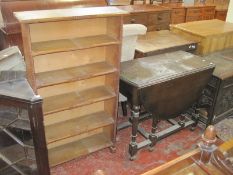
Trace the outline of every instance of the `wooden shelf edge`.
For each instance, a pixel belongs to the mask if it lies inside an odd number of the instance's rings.
[[[108,114],[104,111],[100,111],[102,112],[98,112],[91,114],[85,116],[79,117],[76,119],[68,120],[70,121],[65,122],[58,123],[54,124],[54,128],[55,127],[59,130],[59,126],[57,128],[56,126],[61,124],[66,126],[67,122],[71,121],[75,123],[80,126],[84,126],[82,125],[86,126],[82,128],[78,131],[73,131],[73,132],[62,136],[62,134],[57,134],[61,137],[58,138],[50,139],[47,140],[47,144],[50,144],[57,141],[69,138],[80,135],[84,133],[92,131],[102,127],[104,127],[115,124],[114,123],[114,121],[113,116],[112,116]],[[49,128],[49,127],[53,126],[53,124],[51,125],[45,126],[45,128]],[[47,132],[50,133],[52,132],[48,130],[50,129],[47,129],[45,135]],[[84,122],[85,124],[82,123]],[[69,129],[71,128],[66,128]],[[75,121],[76,120],[78,121]]]
[[[82,80],[85,79],[93,78],[99,76],[110,74],[115,72],[118,70],[113,66],[111,65],[106,62],[97,62],[99,63],[94,63],[92,64],[75,67],[63,69],[64,70],[58,70],[40,73],[37,73],[36,76],[37,87],[38,89],[41,88],[60,84],[65,83]],[[98,70],[101,69],[103,70]],[[52,82],[51,80],[52,78]]]
[[[69,39],[64,39],[48,41],[38,42],[32,43],[32,56],[34,57],[36,56],[48,54],[60,52],[65,52],[79,50],[97,47],[120,44],[120,41],[114,38],[107,35],[95,35],[97,36],[79,37],[81,38]]]
[[[49,161],[50,167],[63,163],[78,157],[94,152],[98,150],[112,146],[113,144],[112,139],[107,136],[103,133],[98,133],[92,135],[73,142],[68,144],[57,147],[51,148],[48,149]],[[66,151],[66,153],[70,151],[74,151],[74,154],[66,155],[66,156],[65,160],[64,158],[60,160],[53,160],[57,158],[52,156],[53,153],[56,157],[57,156],[57,152],[63,155]],[[60,148],[59,147],[61,147],[64,146],[64,150],[60,150]],[[73,144],[72,145],[69,149],[68,146],[69,144]],[[58,149],[58,150],[55,149],[59,148]],[[72,149],[75,148],[77,149]]]
[[[61,105],[60,107],[58,104],[58,108],[53,109],[53,108],[48,110],[45,106],[49,104],[53,104],[56,102],[63,101],[59,98],[67,97],[68,99],[70,96],[74,96],[76,93],[77,92],[73,92],[56,96],[50,97],[44,99],[43,108],[44,109],[43,114],[46,115],[59,112],[62,111],[75,108],[102,101],[110,99],[116,97],[116,94],[112,88],[103,86],[97,86],[80,92],[78,93],[84,94],[88,98],[88,95],[92,94],[94,91],[96,94],[101,93],[99,94],[104,93],[106,94],[103,96],[100,95],[99,97],[90,98],[82,102],[77,102],[78,100],[72,104],[67,106]],[[47,100],[45,99],[51,99],[49,100],[45,101]],[[52,102],[47,102],[47,101],[51,101]],[[72,98],[71,101],[73,100]],[[84,98],[84,95],[83,96]]]

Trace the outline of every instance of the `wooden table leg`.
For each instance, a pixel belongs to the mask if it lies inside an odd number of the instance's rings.
[[[132,130],[131,141],[129,145],[129,148],[130,160],[134,160],[137,152],[138,150],[138,145],[136,141],[137,134],[138,130],[139,116],[140,106],[133,106],[132,109],[131,113],[132,117]]]

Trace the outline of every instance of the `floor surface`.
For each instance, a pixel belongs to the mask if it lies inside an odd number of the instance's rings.
[[[153,152],[149,152],[147,148],[140,150],[137,155],[137,159],[133,161],[129,161],[128,149],[128,145],[130,141],[131,130],[128,128],[118,132],[117,137],[116,149],[116,153],[111,153],[108,148],[101,150],[86,156],[83,156],[65,163],[57,166],[51,169],[51,175],[91,175],[95,174],[98,170],[102,170],[105,175],[137,175],[163,164],[190,151],[194,149],[199,141],[200,141],[200,137],[203,131],[201,128],[196,128],[196,130],[192,132],[187,128],[166,138],[162,140],[157,143]],[[169,124],[165,122],[160,122],[158,130],[160,130],[169,126]],[[144,121],[142,125],[146,129],[150,129],[151,121]],[[119,121],[122,121],[123,117],[119,117]],[[137,140],[139,141],[143,138],[141,137]]]

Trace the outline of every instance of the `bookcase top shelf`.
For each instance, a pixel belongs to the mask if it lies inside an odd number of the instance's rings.
[[[30,11],[18,12],[14,12],[14,14],[18,20],[22,23],[31,23],[48,22],[65,20],[69,20],[84,19],[98,17],[102,17],[119,16],[128,14],[128,12],[120,9],[116,7],[89,7],[85,8],[74,8],[64,9],[44,10]]]

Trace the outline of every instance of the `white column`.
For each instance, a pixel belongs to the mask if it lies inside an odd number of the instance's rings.
[[[233,23],[233,0],[230,0],[228,10],[226,21],[229,22]]]

